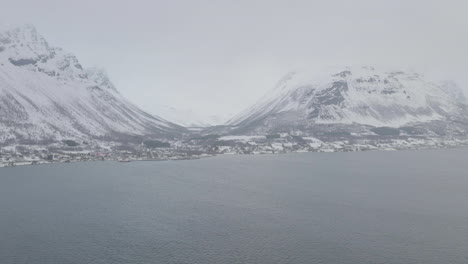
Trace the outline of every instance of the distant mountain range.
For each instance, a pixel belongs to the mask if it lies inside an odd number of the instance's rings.
[[[165,105],[159,105],[153,107],[158,115],[168,120],[181,126],[194,129],[199,128],[204,128],[214,126],[224,125],[234,115],[216,115],[204,116],[200,115],[196,112],[190,109],[181,109]]]
[[[343,68],[320,72],[292,72],[283,77],[278,84],[253,106],[223,124],[219,119],[211,118],[200,121],[193,112],[176,110],[170,107],[161,107],[160,117],[149,114],[123,98],[102,70],[84,68],[75,56],[61,49],[50,46],[33,26],[24,26],[0,33],[0,146],[19,144],[44,145],[71,139],[80,141],[111,142],[140,142],[146,139],[156,139],[164,141],[184,140],[207,135],[228,136],[268,136],[279,134],[319,138],[323,140],[337,138],[351,140],[355,137],[403,136],[407,137],[466,138],[468,133],[468,101],[459,88],[453,82],[437,83],[428,81],[421,75],[410,72],[377,70],[371,67]],[[195,132],[186,127],[204,127]]]

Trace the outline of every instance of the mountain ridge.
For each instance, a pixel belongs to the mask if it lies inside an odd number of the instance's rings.
[[[79,151],[96,154],[92,158],[98,160],[102,158],[98,153],[108,151],[112,153],[106,158],[127,158],[156,160],[167,159],[193,158],[226,153],[248,154],[297,152],[302,151],[350,151],[458,146],[468,144],[468,103],[465,95],[453,82],[435,83],[414,72],[380,70],[372,67],[343,67],[321,71],[297,71],[288,73],[262,98],[254,105],[230,119],[226,124],[211,126],[217,119],[206,122],[196,122],[192,111],[182,111],[168,107],[157,116],[149,114],[124,98],[102,69],[83,67],[74,55],[61,49],[50,46],[33,26],[25,26],[0,33],[0,153],[4,164],[10,163],[11,159],[24,160],[22,156],[36,152],[33,157],[42,161],[50,153],[59,153],[64,161],[68,160],[71,151],[75,160],[83,159]]]
[[[136,136],[171,137],[186,133],[186,129],[156,116],[150,115],[125,99],[117,90],[104,72],[96,69],[85,69],[74,55],[60,48],[52,47],[37,31],[31,24],[6,31],[0,33],[0,100],[1,104],[0,113],[0,127],[3,132],[0,139],[3,144],[17,142],[45,142],[58,141],[69,138],[76,138],[84,140],[96,139],[101,140],[126,140]]]
[[[238,130],[255,134],[255,131],[264,133],[277,132],[290,132],[300,126],[311,133],[320,125],[357,125],[377,127],[398,127],[414,124],[421,124],[452,119],[461,120],[466,120],[467,101],[462,91],[452,83],[438,84],[425,80],[422,75],[415,73],[409,73],[400,71],[386,72],[379,71],[372,67],[348,68],[337,70],[319,74],[306,74],[294,72],[289,73],[282,78],[274,88],[255,104],[229,121],[228,125]],[[285,129],[278,129],[281,125]]]

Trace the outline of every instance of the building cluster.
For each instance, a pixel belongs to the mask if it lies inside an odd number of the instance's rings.
[[[468,146],[468,140],[431,138],[411,138],[393,137],[373,139],[368,137],[364,138],[337,138],[324,140],[313,137],[304,137],[287,134],[279,134],[271,136],[228,136],[224,137],[214,136],[209,136],[172,142],[155,146],[149,146],[143,143],[134,145],[129,144],[123,145],[117,143],[111,146],[94,147],[90,149],[81,146],[49,149],[42,146],[27,146],[21,145],[13,147],[0,147],[0,167],[23,165],[34,165],[48,163],[63,163],[93,161],[121,161],[119,162],[195,159],[209,156],[227,154],[271,154],[297,152],[342,152],[376,150],[391,150],[437,148],[447,148],[461,146]]]

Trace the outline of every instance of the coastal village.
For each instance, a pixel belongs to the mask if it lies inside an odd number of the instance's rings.
[[[105,143],[101,142],[76,142],[72,140],[67,140],[47,146],[35,145],[20,145],[4,147],[0,147],[0,167],[27,165],[35,165],[51,163],[64,163],[94,161],[112,161],[119,162],[176,160],[197,159],[217,155],[240,154],[272,154],[298,152],[345,152],[379,150],[395,150],[441,148],[449,148],[463,146],[468,146],[468,140],[455,139],[451,140],[434,138],[419,138],[391,137],[386,139],[358,138],[336,138],[325,140],[312,137],[298,136],[285,133],[276,135],[260,136],[225,136],[209,135],[191,138],[183,140],[166,142],[155,140],[148,140],[138,144]]]

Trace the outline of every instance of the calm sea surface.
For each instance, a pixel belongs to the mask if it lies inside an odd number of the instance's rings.
[[[346,153],[317,153],[251,156],[222,156],[200,160],[126,163],[106,162],[41,165],[0,169],[0,264],[26,263],[31,264],[106,263],[198,263],[202,264],[223,263],[284,263],[423,264],[468,263],[468,149]]]

